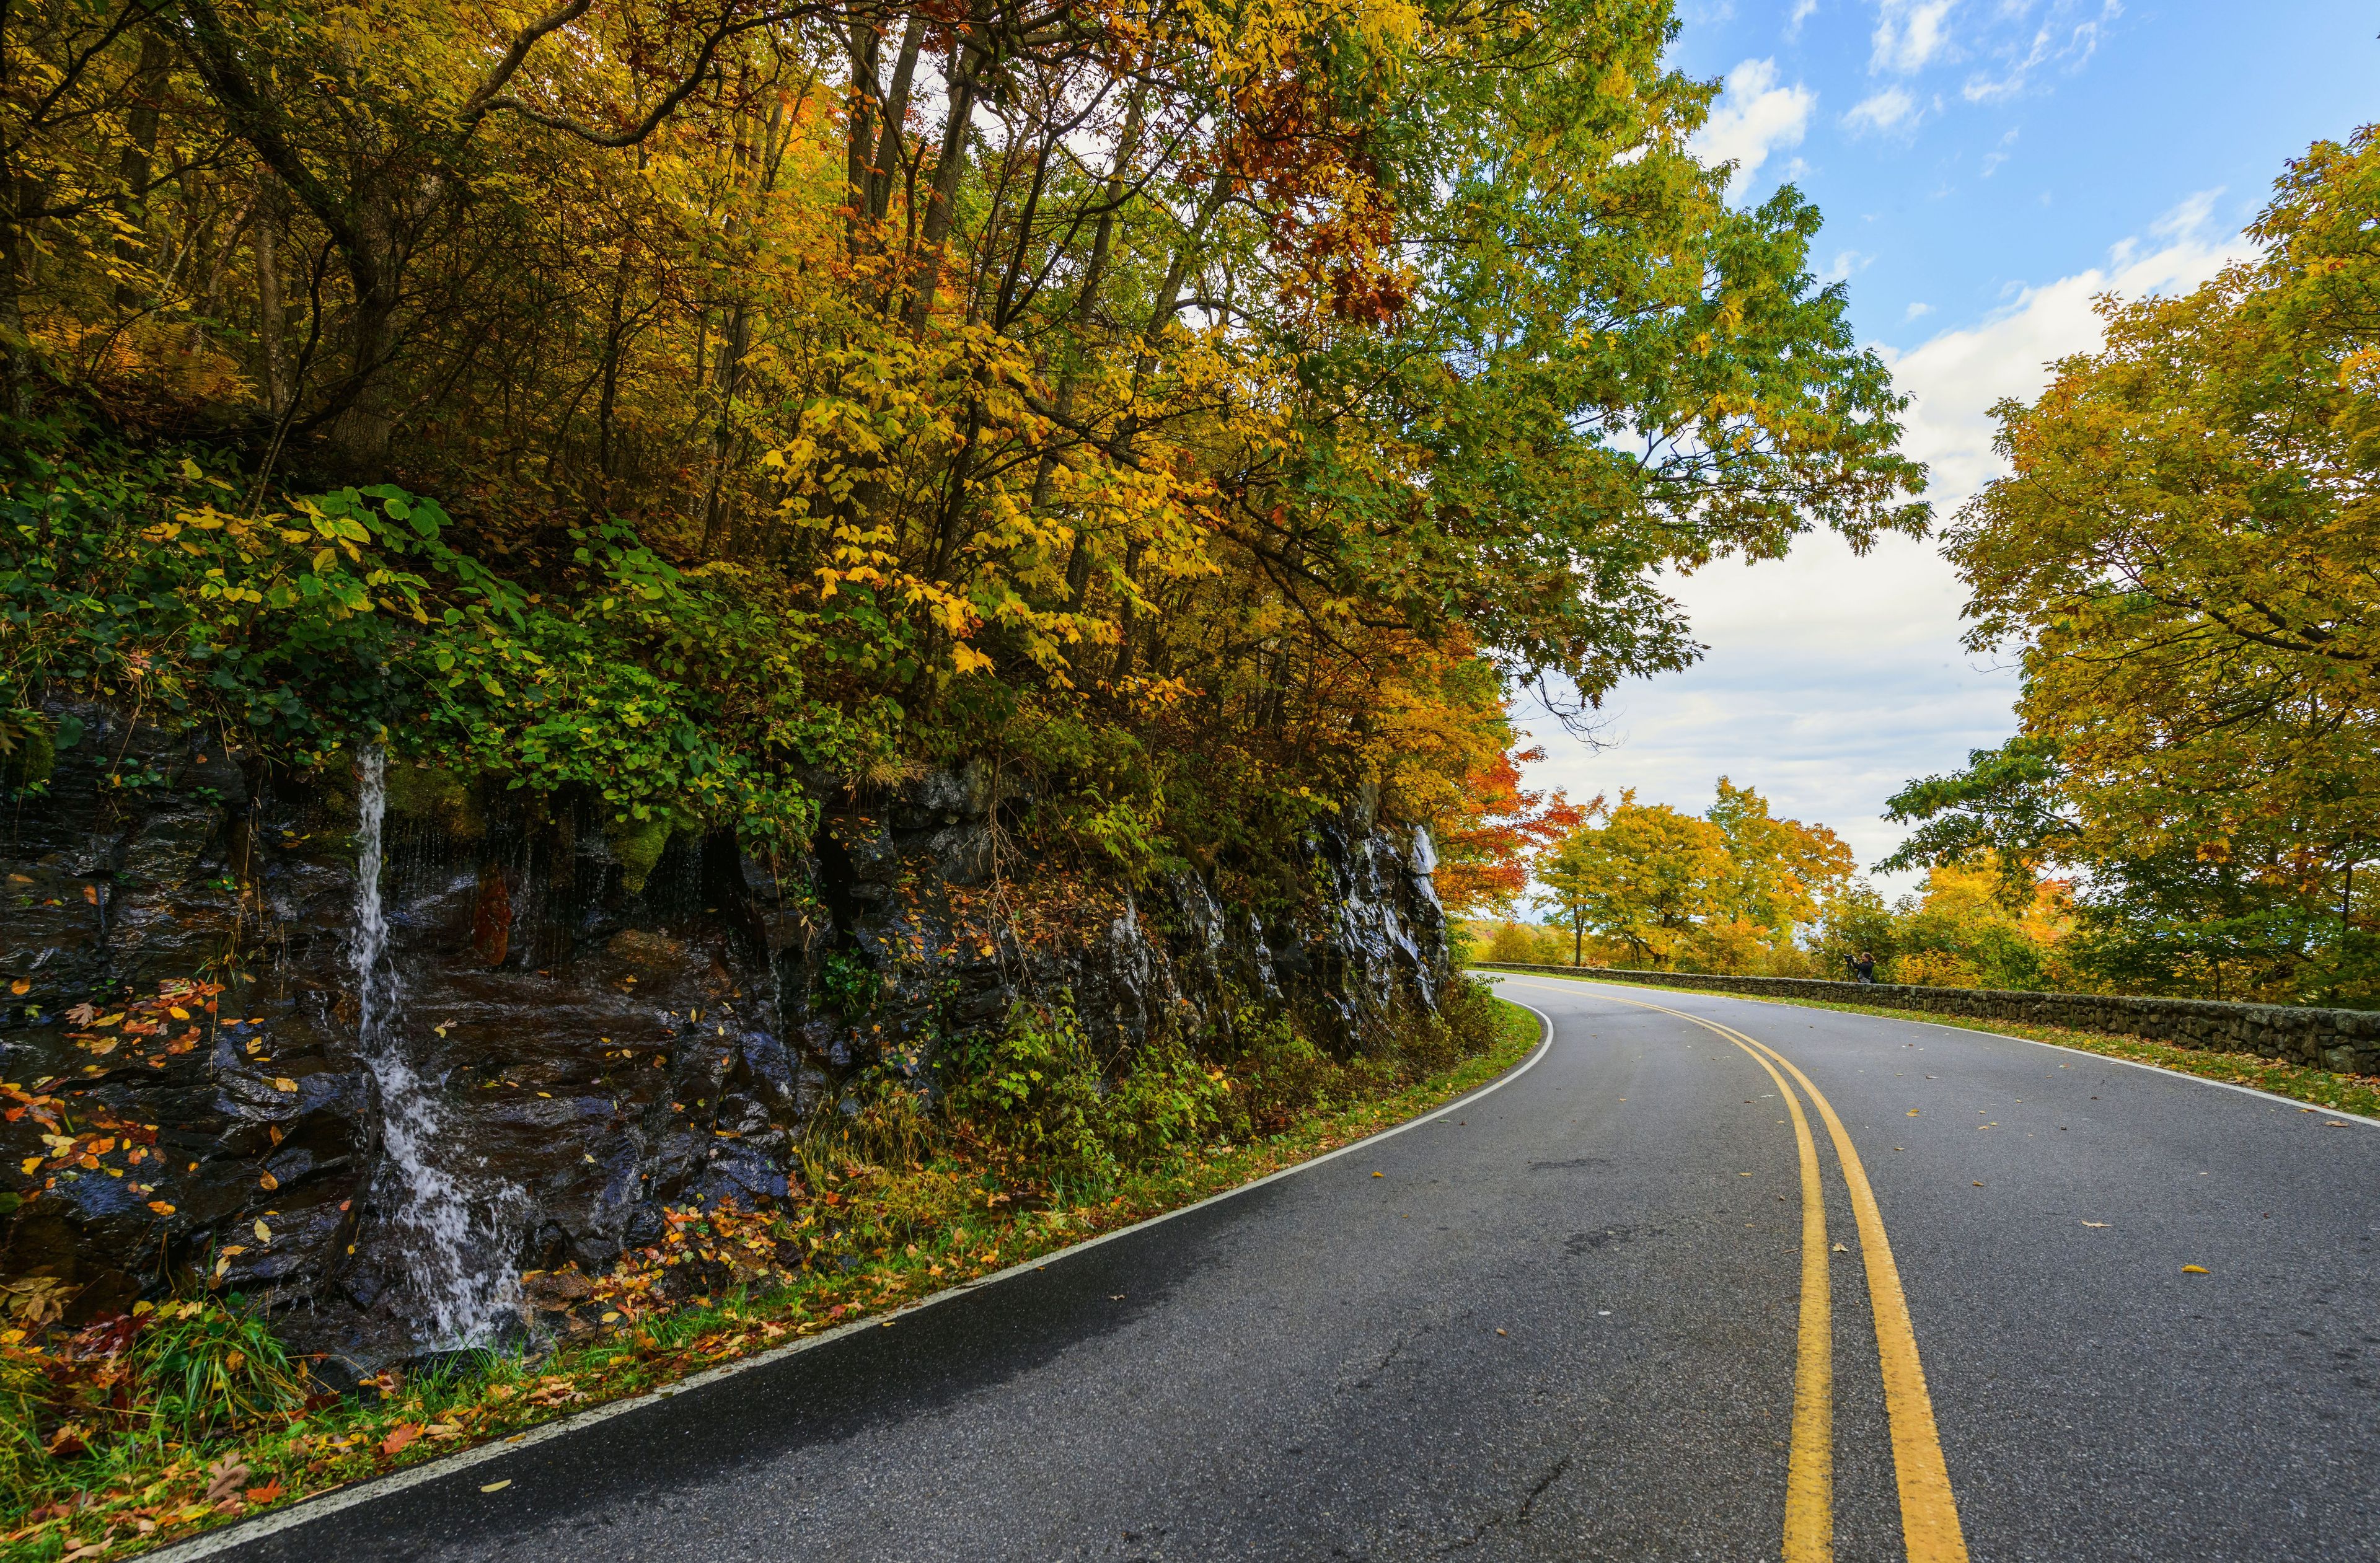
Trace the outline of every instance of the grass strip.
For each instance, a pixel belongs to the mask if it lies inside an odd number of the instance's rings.
[[[568,1411],[649,1392],[724,1363],[903,1305],[1227,1191],[1393,1127],[1495,1079],[1525,1059],[1541,1038],[1537,1017],[1508,1000],[1494,1000],[1495,1033],[1487,1048],[1400,1088],[1321,1108],[1287,1130],[1242,1144],[1197,1145],[1118,1177],[1096,1205],[1019,1210],[993,1195],[925,1241],[885,1250],[846,1273],[806,1275],[795,1284],[757,1296],[733,1292],[710,1303],[650,1315],[538,1361],[492,1351],[390,1383],[389,1391],[370,1403],[351,1395],[287,1422],[197,1448],[120,1445],[79,1472],[77,1489],[13,1487],[0,1507],[0,1554],[3,1563],[94,1563],[128,1557],[348,1484],[523,1433]]]
[[[2186,1048],[2131,1036],[2022,1023],[1794,997],[1730,993],[1604,976],[1588,977],[1532,971],[1526,975],[1583,983],[1604,983],[1908,1020],[2052,1044],[2262,1091],[2325,1109],[2380,1121],[2380,1077],[2341,1073],[2248,1053]]]

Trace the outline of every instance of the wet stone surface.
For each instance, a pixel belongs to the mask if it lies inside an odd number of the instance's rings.
[[[1071,1000],[1102,1057],[1126,1058],[1154,1038],[1230,1024],[1238,1006],[1289,1007],[1328,1046],[1360,1051],[1392,1013],[1434,1002],[1448,960],[1427,838],[1377,826],[1361,805],[1309,838],[1316,889],[1299,915],[1266,920],[1187,872],[1133,893],[994,867],[994,827],[1008,807],[982,765],[929,772],[889,797],[836,797],[808,859],[759,861],[724,832],[625,833],[587,801],[528,799],[397,759],[386,763],[377,885],[384,934],[358,927],[369,767],[276,773],[210,734],[168,732],[95,707],[64,708],[56,753],[19,757],[0,779],[0,1077],[16,1094],[0,1105],[0,1273],[60,1277],[80,1315],[103,1315],[196,1267],[271,1307],[285,1337],[358,1373],[431,1349],[424,1211],[457,1213],[476,1264],[469,1303],[501,1332],[552,1305],[514,1285],[522,1271],[598,1270],[660,1231],[664,1206],[782,1195],[793,1143],[815,1114],[837,1111],[864,1072],[890,1070],[931,1091],[934,1051],[948,1037],[1001,1022],[1014,1002]],[[84,1024],[190,978],[222,987],[189,1020],[118,1044]],[[60,1163],[32,1097],[76,1131],[121,1123],[114,1150]],[[391,998],[363,991],[358,942],[371,942]],[[392,1123],[392,1081],[419,1084]]]

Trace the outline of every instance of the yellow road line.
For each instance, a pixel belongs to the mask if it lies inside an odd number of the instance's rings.
[[[1729,1037],[1769,1074],[1789,1108],[1799,1152],[1803,1214],[1803,1269],[1794,1401],[1782,1552],[1784,1563],[1832,1563],[1832,1446],[1830,1274],[1823,1183],[1815,1142],[1799,1097],[1770,1060],[1741,1039]]]
[[[1836,1148],[1862,1241],[1890,1426],[1907,1556],[1911,1563],[1967,1563],[1968,1556],[1908,1307],[1874,1193],[1848,1133],[1828,1101],[1791,1060],[1755,1041],[1802,1084],[1820,1111]]]
[[[1784,1068],[1807,1093],[1827,1124],[1841,1168],[1860,1235],[1878,1345],[1902,1519],[1905,1552],[1910,1563],[1967,1563],[1968,1556],[1902,1286],[1871,1185],[1852,1140],[1831,1104],[1799,1068],[1777,1050],[1729,1026],[1686,1012],[1598,992],[1596,997],[1682,1018],[1716,1034]],[[1789,1476],[1789,1539],[1793,1501]],[[1805,1335],[1807,1285],[1805,1255]]]

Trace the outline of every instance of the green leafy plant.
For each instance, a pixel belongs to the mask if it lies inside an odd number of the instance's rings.
[[[861,955],[852,951],[834,951],[821,962],[818,985],[821,1002],[831,1012],[853,1020],[871,1011],[880,997],[883,985],[882,975]]]

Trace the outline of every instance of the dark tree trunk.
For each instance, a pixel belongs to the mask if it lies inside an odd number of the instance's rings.
[[[126,223],[142,236],[138,240],[128,234],[115,239],[115,249],[120,262],[136,264],[148,236],[148,199],[151,192],[152,164],[160,116],[160,103],[172,57],[172,46],[161,33],[143,31],[140,56],[130,85],[131,106],[126,117],[127,141],[120,153],[115,209]],[[121,277],[114,289],[117,307],[130,310],[141,306],[140,294]]]

